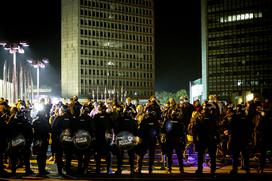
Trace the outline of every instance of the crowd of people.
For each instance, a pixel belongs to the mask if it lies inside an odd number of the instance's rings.
[[[127,152],[129,161],[131,175],[141,174],[144,156],[148,153],[149,160],[148,165],[148,173],[152,174],[155,158],[155,150],[160,147],[162,155],[166,155],[168,172],[172,174],[173,152],[177,155],[180,173],[184,173],[184,151],[189,141],[194,142],[189,154],[196,151],[198,166],[196,174],[201,175],[203,171],[203,163],[207,152],[210,159],[210,173],[215,175],[218,150],[218,144],[222,149],[222,158],[232,160],[232,167],[231,174],[237,174],[240,161],[247,174],[250,174],[249,158],[253,155],[258,157],[259,161],[258,172],[263,174],[268,152],[272,147],[272,142],[270,138],[270,134],[272,127],[272,105],[267,99],[261,100],[258,96],[251,101],[233,106],[232,102],[226,103],[218,100],[217,96],[210,95],[207,101],[195,100],[193,104],[189,103],[188,97],[184,96],[177,103],[173,98],[169,98],[168,102],[162,105],[156,97],[152,96],[145,104],[133,103],[129,96],[123,103],[116,100],[99,101],[88,99],[85,103],[80,103],[77,96],[72,97],[68,103],[59,102],[53,106],[49,97],[47,102],[43,97],[39,103],[43,108],[34,115],[30,112],[34,109],[30,101],[19,100],[13,108],[9,106],[8,100],[0,98],[0,175],[6,174],[4,162],[9,162],[12,176],[16,176],[16,170],[19,164],[24,163],[25,175],[35,174],[31,168],[30,160],[32,155],[36,156],[38,167],[38,176],[45,176],[50,173],[46,170],[46,163],[49,143],[51,147],[51,160],[54,159],[60,176],[74,174],[71,168],[71,162],[74,158],[78,161],[77,170],[77,175],[86,175],[89,171],[90,162],[94,157],[95,173],[100,175],[101,169],[101,159],[105,158],[107,166],[107,174],[112,174],[112,157],[116,156],[117,162],[116,175],[122,175],[124,153]],[[190,135],[193,140],[187,140]]]

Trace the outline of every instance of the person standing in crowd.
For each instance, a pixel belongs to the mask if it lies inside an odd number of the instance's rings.
[[[132,99],[129,97],[127,97],[126,100],[123,111],[125,114],[125,112],[129,112],[129,115],[130,113],[132,117],[135,117],[137,113],[136,110],[136,108],[134,104],[132,104]]]
[[[7,175],[7,173],[4,169],[3,159],[3,155],[5,152],[7,148],[7,133],[8,135],[7,128],[6,120],[8,117],[8,113],[6,107],[8,106],[4,99],[1,99],[0,102],[0,175],[3,176]]]
[[[71,132],[71,126],[73,119],[73,118],[66,105],[65,105],[60,108],[60,114],[55,120],[53,125],[52,126],[52,142],[55,147],[56,155],[56,160],[58,172],[58,175],[62,176],[63,174],[62,170],[63,166],[63,162],[62,157],[63,159],[63,153],[65,154],[65,158],[66,162],[65,166],[66,168],[66,174],[69,175],[71,174],[71,162],[73,150],[73,144],[71,140],[69,139],[72,137]]]
[[[186,136],[191,138],[191,140],[187,139],[187,143],[190,143],[189,149],[188,152],[189,152],[188,154],[190,155],[195,152],[195,145],[193,143],[196,138],[194,138],[193,129],[197,121],[197,120],[201,119],[201,117],[202,113],[201,115],[203,109],[201,105],[199,100],[198,99],[193,102],[194,110],[192,114],[192,116],[189,124],[187,128],[187,134]]]
[[[8,131],[9,147],[8,154],[9,152],[9,157],[11,161],[11,166],[12,176],[16,176],[17,163],[20,156],[23,156],[23,158],[25,166],[25,175],[30,175],[35,173],[30,169],[31,146],[33,139],[32,125],[25,119],[22,113],[20,113],[16,107],[12,107],[10,111],[10,115],[7,126],[8,126],[7,131]]]
[[[236,111],[233,116],[231,123],[231,138],[232,158],[233,159],[232,166],[232,170],[229,172],[232,174],[237,174],[238,169],[240,152],[242,153],[242,157],[244,162],[244,167],[247,174],[251,173],[250,172],[249,161],[249,145],[251,141],[251,122],[243,106],[244,105],[238,104],[236,108]]]
[[[51,127],[51,129],[55,123],[56,118],[59,116],[60,108],[58,105],[53,105],[51,111],[50,117],[49,119],[49,123]],[[51,155],[49,159],[47,160],[51,161],[55,161],[55,157],[56,153],[55,149],[57,145],[56,146],[54,141],[53,143],[52,133],[52,129],[51,130],[49,142],[51,145]]]
[[[234,112],[233,108],[234,107],[231,106],[227,107],[226,113],[222,121],[220,121],[220,132],[222,144],[223,152],[223,159],[225,159],[229,156],[230,152],[229,148],[230,148],[231,129],[231,124],[233,120]]]
[[[33,154],[35,154],[37,155],[36,160],[37,158],[38,170],[38,176],[44,177],[45,176],[50,173],[45,169],[46,165],[47,154],[48,148],[49,138],[49,134],[51,130],[51,125],[50,127],[49,121],[47,116],[48,112],[45,110],[40,110],[37,114],[36,118],[33,120],[32,125],[34,133],[33,138],[34,138],[33,145]]]
[[[96,114],[93,114],[93,120],[95,129],[95,141],[94,145],[95,151],[96,169],[96,173],[100,175],[101,169],[101,160],[102,156],[106,156],[107,168],[107,174],[110,174],[111,168],[111,159],[112,159],[110,147],[113,142],[114,134],[112,121],[110,117],[109,113],[106,112],[106,108],[102,102],[101,101],[98,105]]]
[[[50,97],[48,97],[47,100],[46,104],[44,101],[43,105],[44,103],[44,109],[46,118],[48,121],[50,117],[50,113],[53,106],[52,101]]]
[[[264,168],[266,164],[267,155],[267,151],[272,149],[271,133],[272,131],[272,105],[267,98],[265,100],[262,106],[263,106],[263,110],[259,113],[261,113],[261,119],[259,123],[256,131],[258,131],[258,138],[259,136],[258,143],[260,155],[260,163],[258,169],[258,173],[263,174]]]
[[[74,102],[73,107],[74,115],[76,118],[80,116],[80,111],[82,106],[79,102],[78,100],[78,96],[73,96],[72,100],[73,98],[73,104]]]
[[[116,120],[112,123],[116,126],[114,126],[114,131],[117,137],[120,134],[126,132],[129,134],[133,135],[134,137],[137,136],[138,128],[137,121],[133,118],[135,118],[135,114],[136,112],[135,107],[130,101],[132,100],[128,100],[124,110],[119,119]],[[123,161],[124,151],[127,150],[129,158],[130,170],[131,175],[134,175],[134,166],[135,150],[133,147],[125,148],[119,147],[117,151],[117,172],[116,170],[115,174],[119,175],[122,173],[122,169]],[[122,135],[125,136],[127,135]]]
[[[180,102],[179,107],[182,109],[184,122],[185,126],[185,128],[188,128],[188,126],[190,122],[192,116],[193,110],[194,112],[194,107],[189,101],[188,97],[187,96],[184,96],[180,97]]]
[[[209,156],[211,161],[211,168],[210,172],[214,175],[216,170],[216,154],[217,144],[219,140],[219,138],[218,127],[215,113],[216,109],[216,107],[212,104],[208,102],[203,104],[203,109],[200,116],[196,120],[195,124],[192,129],[193,129],[194,141],[196,149],[198,153],[198,169],[196,170],[196,174],[201,175],[203,172],[203,159],[205,152],[206,149],[208,149]]]
[[[74,139],[75,149],[76,156],[78,160],[78,168],[77,172],[79,175],[86,174],[88,169],[88,166],[92,152],[91,151],[91,140],[94,136],[94,126],[93,122],[88,114],[89,113],[90,113],[89,107],[86,105],[81,108],[81,112],[80,116],[73,121],[71,125],[72,130],[72,135],[74,135]],[[78,140],[80,142],[77,142],[77,138]]]
[[[142,141],[141,142],[137,147],[137,148],[136,152],[138,156],[137,159],[138,167],[136,172],[140,174],[142,170],[142,165],[144,156],[147,152],[148,149],[149,151],[149,164],[148,171],[149,169],[149,174],[152,174],[154,161],[155,159],[155,152],[156,144],[159,136],[160,122],[159,124],[161,117],[161,112],[160,107],[155,96],[151,96],[148,104],[146,105],[145,110],[145,115],[144,119],[140,123],[138,132],[139,136]]]
[[[172,158],[173,150],[175,150],[175,152],[178,158],[179,165],[179,169],[180,173],[184,173],[183,162],[183,153],[185,149],[185,138],[186,134],[185,125],[185,121],[183,115],[182,109],[178,106],[173,98],[168,99],[169,107],[169,111],[168,109],[169,114],[162,120],[164,120],[161,131],[161,134],[165,134],[162,136],[165,137],[165,150],[168,160],[168,173],[171,174],[172,172]]]

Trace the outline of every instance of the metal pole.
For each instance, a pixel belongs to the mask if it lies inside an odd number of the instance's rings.
[[[39,101],[39,65],[37,68],[37,98]]]
[[[16,103],[17,97],[17,92],[16,87],[17,87],[16,83],[17,85],[16,74],[16,50],[13,50],[13,102]]]

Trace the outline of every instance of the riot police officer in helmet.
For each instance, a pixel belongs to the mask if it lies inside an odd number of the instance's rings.
[[[101,101],[98,105],[98,112],[93,116],[93,120],[95,129],[95,141],[94,145],[95,151],[96,169],[96,173],[99,174],[101,171],[101,160],[102,156],[106,156],[107,167],[107,171],[108,175],[110,173],[111,165],[111,158],[112,160],[110,148],[113,141],[113,126],[109,113],[106,112],[106,107]]]
[[[23,156],[23,158],[25,166],[25,174],[28,175],[35,173],[31,170],[30,166],[30,162],[31,150],[30,148],[33,140],[33,136],[32,127],[30,123],[24,118],[23,114],[20,113],[16,107],[12,107],[10,111],[11,115],[9,118],[7,126],[8,132],[9,144],[9,148],[8,153],[11,160],[11,165],[12,175],[16,176],[16,171],[17,167],[16,167],[19,156]]]
[[[78,169],[77,171],[79,175],[86,174],[88,170],[88,165],[90,160],[91,154],[94,150],[91,150],[91,140],[93,136],[94,138],[94,126],[93,122],[88,114],[90,111],[88,106],[86,105],[85,105],[81,108],[80,113],[81,111],[80,116],[73,121],[71,126],[72,128],[72,135],[74,135],[74,140],[75,150],[76,156],[78,160]]]
[[[137,128],[137,122],[134,118],[134,112],[133,112],[129,109],[124,109],[124,111],[120,118],[114,122],[115,124],[114,130],[116,135],[117,141],[116,139],[118,149],[117,152],[117,170],[114,174],[121,174],[122,170],[123,160],[124,151],[127,150],[129,158],[130,170],[131,175],[135,174],[134,173],[134,160],[135,156],[134,141],[135,136],[137,136],[138,129]],[[128,145],[124,144],[123,143],[128,143],[126,144]],[[128,135],[125,134],[127,133]]]
[[[206,149],[208,149],[209,156],[211,161],[211,174],[215,174],[216,168],[216,150],[219,139],[219,131],[216,119],[215,111],[216,107],[215,108],[212,104],[206,103],[203,105],[203,109],[201,113],[201,116],[196,119],[196,122],[192,129],[193,129],[193,133],[195,146],[196,150],[198,153],[198,169],[196,170],[196,174],[202,174],[203,172],[203,159]]]
[[[234,113],[233,118],[230,124],[231,128],[231,142],[232,156],[233,160],[231,174],[237,174],[238,169],[240,152],[242,153],[242,158],[243,156],[245,170],[248,175],[250,171],[249,164],[249,144],[251,141],[251,121],[249,117],[250,116],[246,114],[244,107],[240,104],[236,106],[236,112]]]
[[[183,152],[185,149],[185,137],[186,133],[184,123],[185,125],[185,121],[184,119],[182,110],[175,102],[173,98],[170,98],[168,102],[170,106],[169,106],[168,110],[169,114],[164,117],[164,121],[161,130],[161,136],[166,138],[165,139],[162,144],[163,146],[164,144],[164,151],[165,151],[168,158],[168,171],[171,175],[172,169],[172,158],[173,150],[175,150],[175,152],[178,158],[179,163],[179,167],[180,173],[184,173],[183,162]]]
[[[60,109],[60,114],[55,120],[53,125],[52,126],[52,144],[55,148],[54,149],[56,152],[56,161],[59,175],[63,175],[62,169],[63,167],[63,162],[62,160],[64,152],[65,154],[65,160],[66,174],[71,174],[71,162],[73,149],[73,145],[71,131],[71,124],[73,120],[68,108],[65,104]]]
[[[45,169],[46,165],[47,153],[49,141],[49,134],[51,130],[51,125],[50,127],[49,121],[47,117],[47,112],[44,110],[40,110],[37,114],[36,119],[35,117],[32,123],[32,124],[34,132],[33,150],[33,154],[37,155],[37,161],[39,174],[37,175],[42,176],[44,176],[50,173]]]
[[[158,113],[151,109],[148,109],[143,119],[138,127],[138,135],[141,140],[141,143],[137,145],[136,151],[137,157],[137,161],[138,167],[136,171],[137,173],[141,174],[142,167],[144,155],[148,152],[146,151],[149,150],[149,166],[148,171],[149,169],[149,174],[151,174],[153,170],[153,166],[155,157],[155,150],[157,141],[159,134],[159,126],[160,128],[157,118],[158,118],[157,114]]]

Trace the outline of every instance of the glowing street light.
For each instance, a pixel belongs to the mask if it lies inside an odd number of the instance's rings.
[[[39,99],[39,74],[40,68],[45,68],[46,64],[50,63],[49,62],[49,60],[47,59],[44,59],[40,60],[27,60],[33,67],[37,69],[37,99]]]
[[[5,42],[0,42],[0,45],[4,47],[4,49],[9,51],[9,53],[13,54],[13,79],[12,77],[13,85],[13,101],[15,104],[17,97],[17,91],[18,93],[17,86],[17,80],[16,71],[17,73],[16,68],[16,54],[17,52],[23,54],[24,52],[24,51],[23,47],[27,47],[29,46],[26,42],[22,42],[9,44]]]

